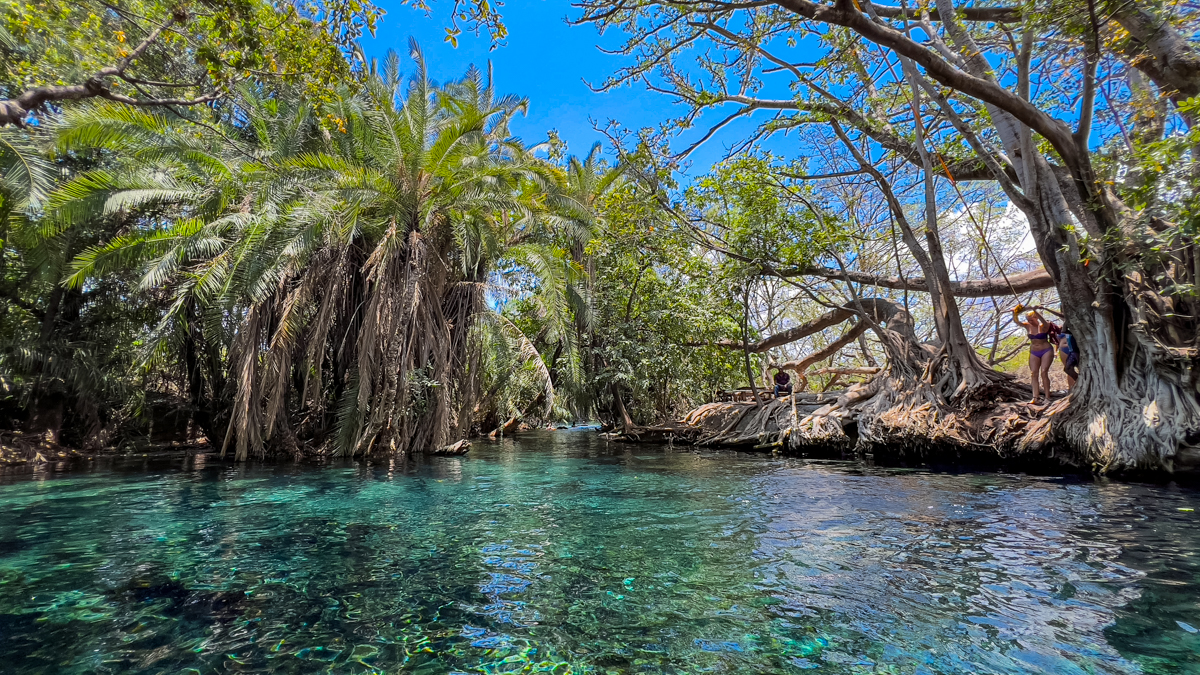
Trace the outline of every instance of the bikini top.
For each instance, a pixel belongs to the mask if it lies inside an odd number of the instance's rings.
[[[1028,334],[1028,338],[1032,341],[1033,340],[1046,340],[1049,334],[1047,331],[1042,333]]]

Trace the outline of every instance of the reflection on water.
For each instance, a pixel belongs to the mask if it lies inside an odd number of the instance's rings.
[[[993,475],[949,475],[664,448],[605,446],[588,432],[558,432],[473,450],[469,458],[440,458],[417,464],[235,466],[195,457],[48,476],[28,473],[0,479],[0,671],[7,673],[449,673],[453,672],[656,673],[1179,673],[1200,672],[1200,535],[1195,527],[1200,494],[1182,488]]]

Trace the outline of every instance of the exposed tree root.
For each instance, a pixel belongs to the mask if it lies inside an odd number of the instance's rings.
[[[702,445],[767,449],[804,454],[867,454],[905,458],[950,454],[991,463],[1001,459],[1028,462],[1054,461],[1080,467],[1114,468],[1114,463],[1099,467],[1095,458],[1120,456],[1111,444],[1089,450],[1107,441],[1093,420],[1085,443],[1071,442],[1070,433],[1079,433],[1078,412],[1069,398],[1061,399],[1044,409],[1022,403],[1029,393],[1010,376],[980,367],[975,362],[950,359],[945,350],[917,343],[906,312],[880,302],[872,308],[878,332],[889,356],[888,367],[868,381],[837,392],[797,394],[756,406],[752,403],[714,403],[701,406],[678,421],[658,427],[629,430],[624,437],[630,440],[674,440]],[[1109,413],[1106,420],[1128,417]]]
[[[1058,463],[1103,473],[1118,472],[1200,470],[1200,377],[1196,349],[1165,349],[1137,323],[1129,332],[1139,345],[1114,373],[1100,358],[1085,362],[1073,394],[1041,409],[1024,403],[1029,391],[1011,376],[988,368],[970,352],[920,343],[913,332],[911,318],[903,308],[885,299],[870,297],[835,309],[813,321],[752,345],[751,349],[792,340],[857,316],[859,320],[841,339],[805,358],[784,365],[805,378],[809,366],[832,355],[868,327],[876,332],[888,356],[887,369],[853,369],[855,374],[875,373],[871,380],[838,392],[806,393],[765,403],[711,403],[693,410],[681,420],[655,427],[626,429],[623,437],[630,440],[675,440],[699,445],[767,449],[808,454],[866,454],[901,457],[955,454],[958,458],[983,462]]]
[[[1064,443],[1079,449],[1081,461],[1099,472],[1183,470],[1200,468],[1200,405],[1195,394],[1197,375],[1195,353],[1168,354],[1147,341],[1126,363],[1119,374],[1091,364],[1085,364],[1073,398],[1055,403],[1043,418],[1033,425],[1020,446],[1024,452],[1047,452]]]
[[[648,442],[671,440],[694,445],[756,449],[823,456],[865,454],[911,457],[950,453],[992,461],[1010,459],[1035,461],[1050,460],[1078,466],[1086,464],[1084,456],[1056,451],[1056,444],[1044,444],[1033,450],[1027,440],[1032,434],[1045,434],[1046,416],[1060,414],[1069,406],[1069,398],[1060,399],[1044,410],[1020,403],[1024,393],[1006,398],[972,398],[967,406],[940,403],[931,386],[902,387],[890,376],[882,373],[873,380],[841,391],[785,397],[756,406],[750,402],[710,403],[693,410],[680,420],[659,426],[636,428],[621,436],[624,440]]]

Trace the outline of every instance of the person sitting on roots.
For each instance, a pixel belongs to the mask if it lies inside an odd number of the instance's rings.
[[[1013,310],[1013,321],[1026,329],[1030,343],[1030,368],[1032,391],[1031,405],[1038,405],[1042,388],[1047,404],[1050,399],[1050,389],[1049,371],[1054,359],[1054,345],[1050,342],[1053,325],[1034,309],[1026,314],[1026,321],[1020,321],[1020,312],[1025,308],[1018,304]]]
[[[774,377],[774,397],[779,398],[782,393],[790,396],[793,392],[793,388],[790,382],[790,375],[781,369],[777,368]]]

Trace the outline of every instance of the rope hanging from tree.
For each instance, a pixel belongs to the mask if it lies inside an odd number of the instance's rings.
[[[975,226],[981,237],[982,243],[997,264],[999,270],[1004,280],[1014,297],[1019,297],[1019,293],[1015,289],[1009,280],[1005,272],[1003,265],[988,243],[984,232],[981,226],[975,218],[964,196],[957,186],[957,182],[950,171],[944,159],[940,153],[935,153],[966,212],[970,220]]]

